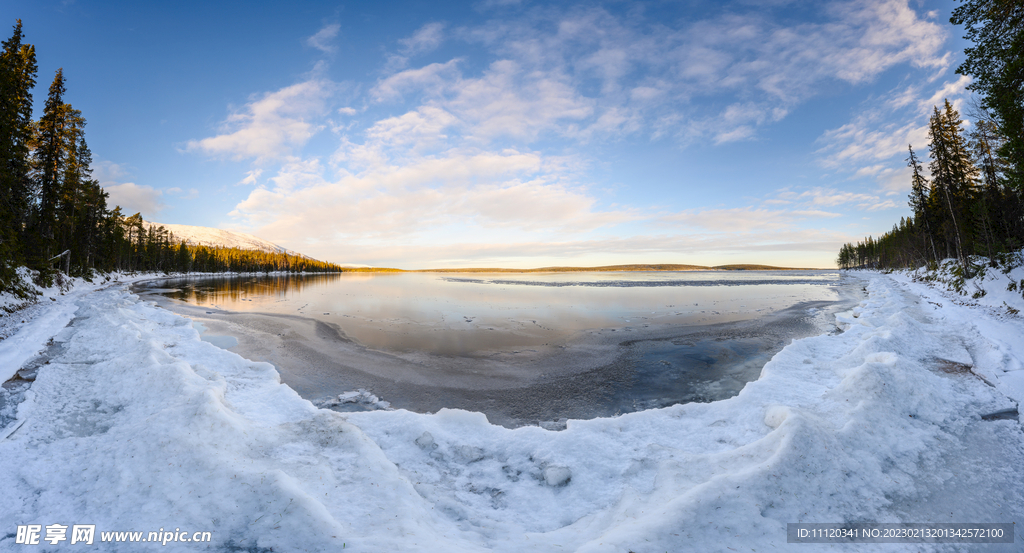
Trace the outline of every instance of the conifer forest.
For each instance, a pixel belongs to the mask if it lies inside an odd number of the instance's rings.
[[[964,26],[965,37],[975,45],[965,50],[966,58],[957,71],[971,77],[976,100],[967,110],[972,122],[966,125],[949,101],[933,108],[928,127],[929,144],[925,159],[909,144],[906,161],[911,173],[910,216],[902,218],[889,232],[841,247],[837,261],[839,268],[912,268],[936,265],[946,259],[954,259],[962,277],[972,277],[983,264],[1007,264],[1024,245],[1024,3],[1014,0],[966,0],[952,13],[951,24]]]
[[[254,272],[278,271],[305,272],[341,271],[339,266],[296,255],[282,253],[187,245],[162,228],[143,225],[142,214],[127,215],[107,204],[108,195],[91,175],[91,154],[85,138],[86,118],[66,100],[68,84],[61,69],[55,72],[40,119],[33,120],[33,92],[37,77],[35,47],[25,41],[21,20],[16,21],[12,36],[3,42],[0,57],[0,290],[9,290],[16,280],[16,267],[25,266],[36,271],[41,284],[48,284],[56,274],[91,277],[94,271],[218,272],[223,271]]]

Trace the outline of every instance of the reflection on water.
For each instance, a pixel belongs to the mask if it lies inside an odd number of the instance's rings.
[[[299,315],[338,325],[346,336],[374,349],[459,356],[478,355],[504,349],[540,347],[561,343],[580,331],[594,329],[622,332],[654,325],[693,325],[750,319],[799,302],[835,299],[831,286],[838,278],[836,271],[736,272],[693,271],[689,272],[636,272],[525,274],[521,276],[460,275],[421,273],[353,273],[314,275],[203,277],[173,281],[175,289],[163,291],[168,297],[217,310]]]
[[[430,413],[446,406],[484,412],[493,422],[511,427],[566,418],[589,418],[695,401],[712,401],[733,396],[748,382],[757,378],[764,363],[793,338],[826,332],[827,313],[839,306],[839,276],[835,271],[749,272],[690,272],[624,273],[486,274],[376,273],[176,278],[146,284],[138,291],[183,301],[162,303],[194,319],[204,339],[255,360],[273,362],[287,384],[304,397],[328,408],[351,407],[338,394],[362,389],[395,407]]]
[[[283,299],[300,292],[305,288],[322,286],[341,279],[343,274],[305,274],[301,275],[287,274],[283,275],[244,276],[233,275],[212,277],[208,276],[177,279],[171,281],[162,281],[163,285],[169,282],[180,285],[180,287],[163,291],[165,296],[199,305],[215,302],[222,302],[226,304],[242,301],[250,301],[255,297]]]
[[[227,335],[221,335],[210,333],[202,323],[197,321],[193,321],[192,325],[200,334],[200,339],[211,343],[223,349],[229,349],[238,345],[238,339],[233,336]]]

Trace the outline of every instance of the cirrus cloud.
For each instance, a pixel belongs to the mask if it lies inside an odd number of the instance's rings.
[[[315,79],[296,84],[254,99],[226,119],[222,124],[223,134],[188,142],[186,150],[236,159],[251,158],[262,160],[286,157],[295,149],[306,143],[315,133],[324,128],[321,118],[325,114],[327,103],[335,87],[330,81]]]

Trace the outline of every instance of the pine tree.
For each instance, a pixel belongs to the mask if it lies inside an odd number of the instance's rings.
[[[61,199],[64,168],[70,151],[69,144],[69,106],[62,101],[66,91],[62,69],[59,68],[50,87],[43,114],[37,125],[35,160],[35,171],[39,197],[36,219],[36,235],[43,257],[42,261],[50,259],[55,249],[55,229],[57,218],[57,210]]]
[[[964,25],[966,38],[975,44],[965,49],[966,59],[957,69],[957,73],[973,76],[973,81],[967,88],[981,93],[983,106],[994,113],[1007,139],[1000,149],[1000,154],[1009,162],[1008,176],[1017,193],[1024,192],[1024,3],[1019,0],[962,0],[962,4],[953,11],[950,22],[956,25]]]
[[[20,244],[23,239],[31,202],[32,190],[30,176],[29,144],[32,132],[32,94],[37,70],[34,46],[23,44],[22,23],[18,19],[12,37],[3,43],[0,55],[0,287],[8,283],[13,275],[13,265],[20,256]]]
[[[910,205],[914,211],[915,220],[923,223],[932,255],[932,260],[938,263],[938,258],[934,243],[933,236],[931,229],[928,199],[928,193],[929,189],[927,180],[922,174],[922,167],[913,150],[912,145],[908,145],[909,155],[907,159],[908,166],[912,169],[912,191],[910,197]]]
[[[973,164],[962,132],[960,115],[946,99],[943,111],[935,107],[929,124],[929,137],[931,141],[930,156],[932,160],[929,166],[933,176],[931,193],[928,203],[934,208],[943,208],[950,218],[942,223],[942,228],[945,232],[948,252],[950,242],[965,275],[969,273],[967,249],[970,245],[963,226],[965,210],[974,187],[978,169]]]
[[[103,239],[102,234],[106,227],[103,222],[109,215],[106,202],[108,195],[91,175],[92,156],[84,137],[84,133],[80,133],[75,151],[75,164],[68,180],[75,185],[70,227],[75,231],[66,234],[65,247],[74,251],[74,259],[81,273],[96,266],[95,259]]]
[[[979,92],[980,104],[972,115],[975,124],[967,142],[961,127],[960,116],[947,100],[942,109],[935,107],[929,123],[931,183],[925,181],[913,150],[907,161],[913,172],[910,202],[915,216],[872,242],[870,237],[855,245],[845,244],[840,251],[839,261],[841,266],[877,256],[881,266],[890,267],[908,262],[907,249],[930,245],[933,259],[938,258],[937,247],[942,245],[944,257],[957,256],[964,278],[972,275],[971,255],[985,254],[995,264],[1003,253],[1016,251],[1024,245],[1024,3],[1019,0],[962,0],[949,19],[953,24],[964,25],[967,39],[974,44],[965,50],[966,59],[957,72],[974,77],[969,89]]]

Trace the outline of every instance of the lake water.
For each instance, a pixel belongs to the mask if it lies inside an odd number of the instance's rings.
[[[398,407],[424,412],[449,406],[484,411],[494,421],[511,426],[562,419],[601,416],[689,401],[710,401],[735,395],[745,383],[757,377],[763,364],[791,339],[830,330],[830,314],[853,297],[836,271],[694,271],[688,272],[534,273],[351,273],[323,275],[200,277],[149,282],[136,290],[193,319],[205,339],[255,360],[273,362],[285,382],[305,397],[337,409],[371,408],[364,402],[332,403],[339,393],[362,388]]]

